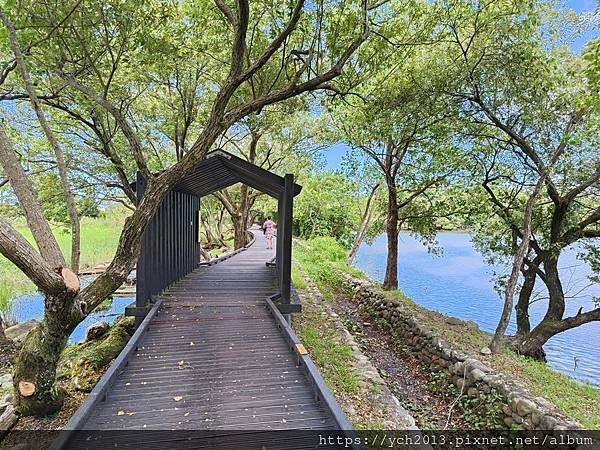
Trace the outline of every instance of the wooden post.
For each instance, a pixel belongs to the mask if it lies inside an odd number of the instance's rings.
[[[293,196],[294,178],[292,174],[286,174],[284,178],[284,189],[282,207],[283,205],[283,217],[279,220],[283,219],[283,226],[277,237],[282,240],[281,247],[282,256],[281,263],[281,282],[280,286],[282,298],[282,303],[289,304],[291,300],[291,269],[292,247],[293,205]]]

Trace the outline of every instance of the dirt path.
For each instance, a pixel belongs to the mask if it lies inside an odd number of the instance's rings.
[[[460,405],[453,406],[457,398],[440,385],[441,380],[436,380],[428,367],[424,367],[414,355],[409,351],[406,343],[393,338],[378,326],[370,322],[370,318],[361,316],[354,303],[345,298],[338,296],[331,304],[334,309],[342,318],[346,327],[385,380],[392,392],[415,419],[419,428],[424,429],[464,429],[469,427],[461,416]]]

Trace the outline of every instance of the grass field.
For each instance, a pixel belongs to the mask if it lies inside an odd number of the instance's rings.
[[[521,381],[536,395],[542,396],[554,404],[567,415],[577,420],[587,429],[600,429],[600,389],[589,384],[581,383],[551,369],[544,363],[521,356],[506,347],[500,354],[487,356],[484,361],[497,370],[513,376]],[[296,241],[294,248],[294,257],[301,267],[315,282],[327,300],[334,301],[335,294],[341,292],[339,271],[360,277],[367,276],[346,264],[344,249],[333,238],[316,238],[308,241]],[[419,322],[425,324],[438,335],[457,347],[477,355],[482,347],[489,345],[490,335],[472,327],[467,330],[463,327],[449,327],[446,321],[446,316],[419,306],[400,291],[392,291],[384,294],[402,301],[410,308],[413,315]],[[296,274],[293,278],[295,282],[299,278]]]

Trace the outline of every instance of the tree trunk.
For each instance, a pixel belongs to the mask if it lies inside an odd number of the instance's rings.
[[[246,231],[248,227],[249,204],[249,190],[247,185],[240,185],[240,202],[235,210],[235,214],[231,217],[234,228],[234,250],[244,247],[247,243],[247,236]]]
[[[529,315],[529,306],[531,298],[535,285],[537,277],[536,272],[536,268],[531,267],[523,272],[524,277],[524,281],[520,291],[518,301],[515,308],[516,314],[517,331],[516,336],[524,336],[531,331],[531,327]]]
[[[18,159],[17,154],[7,134],[3,123],[0,122],[0,162],[5,174],[9,180],[15,195],[23,211],[25,218],[37,245],[40,254],[54,270],[65,266],[65,261],[60,249],[57,241],[46,219],[30,179],[25,172]]]
[[[549,303],[545,319],[551,319],[557,321],[562,320],[565,310],[565,300],[564,293],[558,269],[558,258],[552,254],[543,258],[544,270],[546,275],[544,282],[547,288],[549,295]]]
[[[398,211],[397,188],[393,179],[387,179],[386,181],[388,192],[388,205],[386,230],[388,247],[385,278],[384,277],[383,288],[387,290],[393,290],[398,288],[398,281],[397,277],[398,267]]]
[[[544,267],[546,275],[544,282],[547,288],[549,295],[549,301],[547,311],[541,322],[530,332],[519,336],[517,343],[517,350],[522,354],[540,360],[545,360],[545,353],[543,346],[551,337],[573,326],[570,320],[563,321],[565,306],[564,292],[560,280],[558,270],[558,261],[555,256],[551,255],[544,258]]]
[[[544,361],[546,360],[546,355],[543,346],[556,332],[552,332],[553,328],[551,324],[551,320],[545,319],[536,326],[532,332],[518,339],[516,346],[516,350],[521,354],[537,360]]]
[[[247,236],[246,231],[248,227],[247,224],[247,216],[240,211],[236,217],[232,220],[234,228],[234,251],[243,247],[247,244]]]

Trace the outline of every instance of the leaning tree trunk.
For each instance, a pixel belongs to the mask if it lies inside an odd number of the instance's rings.
[[[388,196],[388,205],[386,231],[387,237],[387,245],[388,249],[385,276],[383,284],[383,288],[387,290],[393,290],[398,288],[398,280],[397,276],[398,270],[398,220],[398,212],[397,189],[394,180],[387,180]]]
[[[514,295],[519,275],[523,266],[525,258],[529,250],[530,241],[532,233],[532,222],[533,212],[537,197],[542,187],[547,174],[545,172],[539,179],[536,184],[526,203],[524,214],[521,241],[515,255],[510,275],[506,285],[504,303],[502,314],[490,344],[490,348],[493,353],[497,353],[500,351],[501,341],[507,329],[513,306]]]

